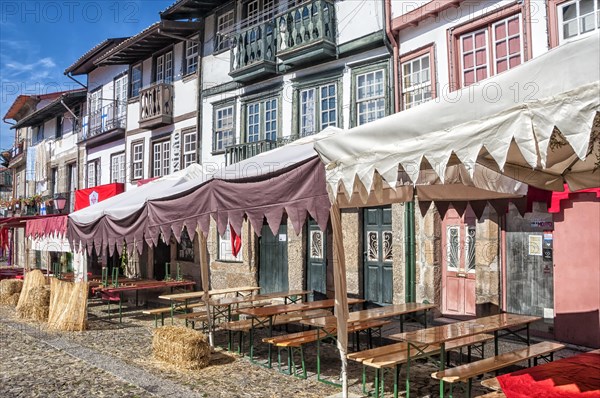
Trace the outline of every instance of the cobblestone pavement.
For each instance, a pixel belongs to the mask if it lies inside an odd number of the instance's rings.
[[[15,318],[14,309],[0,306],[0,397],[38,397],[80,396],[141,397],[151,396],[204,397],[301,397],[325,397],[339,392],[339,388],[316,381],[316,346],[309,346],[304,349],[308,373],[308,381],[279,373],[276,364],[271,370],[249,362],[247,356],[237,356],[219,348],[212,358],[209,367],[198,371],[181,371],[154,360],[151,354],[151,342],[154,319],[141,316],[140,309],[133,308],[124,313],[123,323],[107,319],[106,307],[93,299],[90,303],[89,330],[82,332],[48,332],[43,325],[25,323]],[[437,368],[432,361],[420,360],[411,365],[411,397],[437,397],[439,392],[439,385],[429,377]],[[321,366],[324,377],[331,381],[339,381],[339,354],[334,344],[322,344],[321,349]],[[362,367],[350,361],[349,370],[350,392],[361,395]],[[258,361],[264,361],[267,356],[266,346],[258,343],[256,354]],[[216,332],[216,345],[226,348],[226,333]],[[515,342],[501,341],[501,352],[519,347]],[[394,322],[384,330],[384,336],[398,331],[398,322]],[[473,396],[488,392],[475,381]],[[400,395],[405,396],[404,369],[401,369]],[[562,350],[557,357],[569,356],[578,352],[571,350]],[[368,388],[373,388],[373,372],[367,375]],[[391,397],[391,374],[386,380],[386,389]],[[493,346],[489,343],[486,347],[486,356],[493,352]],[[264,335],[262,331],[254,341],[260,341]],[[453,362],[459,355],[453,355]]]

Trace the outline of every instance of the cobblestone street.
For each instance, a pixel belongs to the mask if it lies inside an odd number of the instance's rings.
[[[325,397],[339,392],[338,388],[316,381],[316,348],[310,345],[304,350],[308,369],[308,381],[279,373],[275,365],[271,370],[249,362],[249,358],[228,354],[219,348],[213,356],[209,367],[198,371],[180,371],[156,361],[151,356],[152,319],[141,317],[138,311],[127,312],[122,324],[104,319],[106,307],[92,301],[89,330],[82,332],[48,332],[43,325],[25,323],[15,318],[12,307],[0,307],[0,397],[148,397],[152,396],[171,397]],[[434,397],[438,395],[438,384],[428,376],[436,369],[434,362],[418,361],[411,369],[411,396]],[[323,373],[327,379],[336,380],[339,370],[339,356],[334,344],[324,344],[321,351]],[[361,367],[350,361],[349,366],[350,392],[361,395]],[[226,346],[226,333],[217,332],[215,342],[221,347]],[[259,344],[257,352],[258,358],[264,360],[266,356],[265,344]],[[473,396],[488,392],[475,382]],[[502,340],[501,350],[513,349],[516,344]],[[569,356],[578,352],[571,350],[561,350],[557,357]],[[396,321],[383,334],[389,334],[398,330]],[[401,395],[404,396],[404,368],[401,373]],[[391,375],[386,381],[386,389],[391,397]],[[373,374],[368,373],[368,387],[372,388]],[[493,352],[492,346],[488,344],[486,353]]]

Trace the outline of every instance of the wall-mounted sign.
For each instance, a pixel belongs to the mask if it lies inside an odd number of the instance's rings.
[[[543,260],[546,261],[552,261],[553,259],[553,249],[551,248],[543,248]]]
[[[531,255],[538,256],[542,256],[543,252],[542,251],[542,235],[529,235],[528,238],[528,254]]]
[[[532,220],[529,225],[533,228],[539,228],[543,229],[552,230],[554,229],[553,221]]]
[[[279,234],[279,241],[282,242],[286,241],[287,239],[287,235],[285,234]]]
[[[179,171],[181,166],[180,162],[181,156],[181,130],[175,130],[171,136],[171,172]]]

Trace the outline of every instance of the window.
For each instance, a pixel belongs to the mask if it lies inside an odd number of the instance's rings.
[[[118,154],[113,154],[111,157],[111,182],[120,183],[125,183],[125,153],[120,153]]]
[[[183,133],[183,166],[184,168],[196,162],[197,156],[197,136],[196,131],[190,131],[192,132]]]
[[[186,50],[185,55],[186,74],[190,74],[197,71],[198,67],[199,36],[195,36],[185,42],[185,46]]]
[[[233,145],[234,141],[234,125],[233,106],[227,106],[220,108],[215,109],[215,121],[213,149],[215,152],[224,151],[227,146]]]
[[[142,86],[142,65],[140,62],[139,64],[132,66],[130,76],[131,76],[130,85],[130,91],[131,97],[138,97],[139,93]]]
[[[275,97],[267,100],[248,104],[246,107],[247,117],[246,132],[246,142],[256,142],[263,139],[271,141],[275,141],[277,138],[277,123],[278,101]]]
[[[225,261],[242,261],[242,252],[241,247],[237,256],[234,256],[232,252],[232,239],[231,235],[230,226],[228,225],[226,230],[223,236],[218,236],[219,246],[218,244],[219,249],[218,258]]]
[[[152,171],[153,169],[152,177],[160,177],[168,175],[170,172],[170,141],[164,141],[153,143],[153,164]]]
[[[383,68],[375,71],[358,75],[356,77],[356,99],[357,125],[361,125],[384,117],[386,105],[385,102],[385,87],[386,85],[384,80],[385,74]]]
[[[433,98],[433,86],[432,82],[433,70],[432,66],[433,56],[432,58],[433,47],[425,49],[426,54],[422,55],[415,54],[409,59],[405,61],[401,60],[402,88],[403,109],[408,109],[430,100]]]
[[[155,58],[155,82],[160,83],[171,83],[173,79],[173,52],[169,51]]]
[[[88,106],[90,119],[89,120],[89,127],[90,135],[94,135],[101,131],[102,125],[102,88],[89,93],[89,97],[88,101],[89,107]]]
[[[489,22],[469,31],[457,35],[456,49],[458,56],[458,77],[461,87],[465,87],[512,68],[523,63],[525,59],[521,17],[520,13],[502,19]]]
[[[277,0],[250,0],[244,4],[243,10],[244,20],[241,28],[247,27],[269,20],[273,18],[277,10]]]
[[[310,135],[318,132],[329,126],[337,126],[337,85],[334,83],[324,85],[301,90],[299,94],[300,105],[299,109],[300,131],[300,136]]]
[[[67,165],[67,171],[68,181],[67,190],[69,193],[68,212],[72,212],[74,210],[75,198],[75,191],[77,188],[77,167],[76,163],[71,163]]]
[[[600,29],[600,0],[577,0],[575,1],[569,1],[560,5],[558,10],[559,26],[559,38],[561,42]]]
[[[219,52],[229,48],[229,39],[227,35],[233,28],[235,23],[234,14],[234,10],[229,11],[225,12],[217,17],[217,31],[215,35],[215,47],[214,45],[215,52]]]
[[[56,125],[55,138],[58,139],[62,137],[63,131],[63,125],[64,117],[61,115],[56,118]]]
[[[144,178],[143,168],[144,154],[143,142],[137,142],[132,144],[132,158],[131,162],[132,162],[131,168],[132,172],[132,180],[136,180]]]
[[[98,160],[94,160],[87,163],[87,188],[91,188],[101,184],[100,176],[100,165]]]
[[[57,192],[58,194],[58,185],[57,187],[58,181],[58,167],[57,169],[56,167],[51,169],[50,192],[50,196],[53,197]],[[17,180],[18,184],[21,180]],[[18,188],[17,191],[18,193]]]
[[[117,111],[116,114],[119,119],[125,117],[127,108],[127,86],[128,76],[124,75],[114,80],[114,99],[116,103],[116,107]]]
[[[36,144],[40,142],[44,139],[44,125],[42,124],[33,128],[32,136],[33,138],[33,144]]]

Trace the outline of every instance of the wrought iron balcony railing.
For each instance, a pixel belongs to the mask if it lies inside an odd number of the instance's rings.
[[[268,140],[267,140],[238,144],[226,147],[225,153],[226,159],[226,165],[230,165],[241,161],[257,155],[263,152],[276,148],[278,145],[278,141]]]
[[[140,90],[139,99],[140,104],[139,123],[140,128],[152,128],[173,123],[173,84],[161,82]]]
[[[78,128],[80,131],[80,140],[84,140],[118,129],[124,130],[126,127],[127,102],[116,101],[90,113],[87,118],[87,123],[85,122]]]

